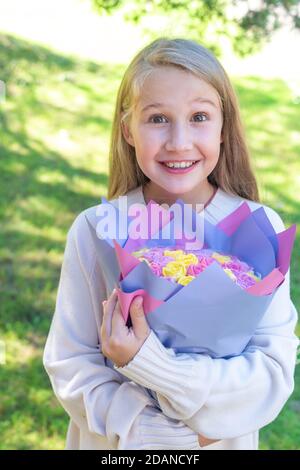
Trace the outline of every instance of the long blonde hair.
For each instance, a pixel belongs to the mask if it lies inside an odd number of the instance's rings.
[[[114,199],[141,185],[145,185],[149,179],[138,166],[134,147],[128,144],[122,133],[122,121],[129,123],[139,98],[144,81],[158,66],[173,66],[193,73],[214,87],[220,98],[223,116],[223,125],[222,130],[223,142],[221,143],[218,163],[207,179],[210,183],[230,194],[238,195],[249,200],[259,201],[258,187],[251,165],[243,127],[241,120],[237,96],[223,67],[213,54],[204,47],[192,40],[177,38],[173,39],[162,37],[155,40],[140,51],[132,60],[125,72],[118,91],[112,127],[109,155],[109,172],[108,199]]]

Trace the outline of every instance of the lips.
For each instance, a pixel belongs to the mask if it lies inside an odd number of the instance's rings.
[[[185,164],[191,166],[189,165],[194,164],[198,162],[198,160],[172,160],[174,161],[170,161],[158,162],[165,166],[167,166],[167,164]],[[185,166],[181,167],[182,166],[177,166],[175,167],[167,167],[170,168],[185,168]]]
[[[161,163],[188,163],[195,162],[199,161],[194,159],[192,160],[170,160],[158,162]]]
[[[199,160],[189,160],[190,161],[185,160],[184,162],[188,162],[191,163],[192,161],[196,162],[195,163],[186,167],[169,167],[164,163],[174,163],[177,161],[159,162],[160,163],[166,172],[173,174],[182,174],[187,173],[191,171],[196,167],[199,162]]]

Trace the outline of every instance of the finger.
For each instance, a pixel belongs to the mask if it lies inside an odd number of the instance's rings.
[[[125,330],[127,331],[128,330],[126,326],[126,323],[122,314],[121,307],[119,301],[117,300],[116,304],[115,309],[112,316],[112,333],[117,333],[121,330],[127,329]]]
[[[103,303],[103,316],[101,332],[103,336],[104,340],[110,337],[111,336],[112,324],[112,317],[115,307],[117,300],[117,294],[114,290],[108,299],[104,305]]]
[[[143,297],[139,296],[135,298],[131,304],[130,309],[130,313],[132,324],[133,330],[135,334],[136,337],[140,338],[144,338],[150,331],[150,329],[145,316],[143,305]]]

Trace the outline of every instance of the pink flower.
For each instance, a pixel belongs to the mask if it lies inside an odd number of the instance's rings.
[[[190,265],[187,270],[187,275],[196,276],[205,270],[207,266],[209,266],[213,261],[212,259],[206,258],[203,257],[199,262],[197,265]]]
[[[236,274],[237,279],[236,283],[241,287],[246,290],[249,286],[250,287],[256,283],[254,279],[245,273],[243,272],[234,272],[235,276]]]
[[[154,261],[152,262],[150,262],[151,269],[154,274],[158,276],[162,276],[162,268],[161,264],[158,263]]]
[[[236,262],[232,261],[227,263],[224,265],[224,268],[227,268],[235,272],[239,272],[244,271],[243,267],[242,267],[240,262]]]

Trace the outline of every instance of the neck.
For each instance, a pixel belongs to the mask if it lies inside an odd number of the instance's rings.
[[[193,210],[200,210],[196,206],[197,204],[205,206],[214,194],[216,188],[210,183],[206,180],[200,187],[196,187],[191,191],[187,193],[170,193],[163,188],[150,181],[143,188],[143,193],[146,204],[151,200],[153,200],[160,205],[162,204],[166,204],[170,206],[175,203],[177,199],[181,199],[184,203],[192,205]]]

